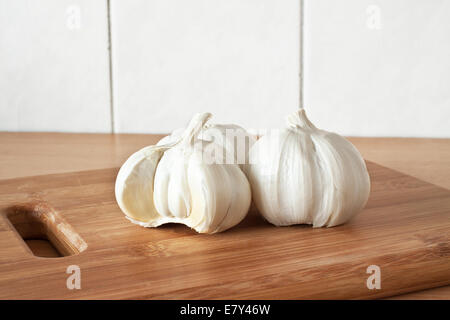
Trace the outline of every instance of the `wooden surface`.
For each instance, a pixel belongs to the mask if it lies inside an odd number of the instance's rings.
[[[12,178],[33,175],[119,166],[132,152],[143,146],[152,144],[162,136],[143,135],[74,134],[36,133],[0,133],[0,179]],[[366,159],[371,160],[441,186],[450,189],[450,140],[445,139],[350,138]],[[426,290],[399,296],[399,298],[422,299],[450,299],[450,286],[436,289]]]
[[[314,229],[308,226],[274,227],[253,213],[238,226],[226,232],[213,235],[201,235],[182,225],[170,225],[155,229],[147,229],[132,224],[126,220],[115,202],[113,190],[117,169],[105,169],[0,181],[0,192],[0,298],[59,298],[111,298],[226,299],[233,298],[256,299],[279,298],[284,299],[317,298],[325,299],[378,298],[422,289],[450,284],[450,192],[446,190],[369,162],[369,170],[372,182],[372,192],[366,209],[349,223],[339,227]],[[61,258],[36,258],[11,226],[20,218],[20,214],[39,217],[48,212],[43,221],[55,221],[51,228],[60,230],[58,221],[66,221],[75,232],[88,244],[79,255],[67,255]],[[64,272],[69,265],[78,265],[82,271],[82,290],[67,290],[65,281],[68,275]],[[382,290],[368,290],[366,268],[372,264],[379,265],[382,273]]]
[[[107,168],[118,167],[136,150],[145,146],[155,144],[163,135],[132,135],[90,134],[44,133],[10,133],[2,132],[0,136],[0,179],[5,179],[47,174]]]

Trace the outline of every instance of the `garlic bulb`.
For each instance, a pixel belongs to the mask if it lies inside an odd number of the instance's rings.
[[[261,214],[271,223],[278,226],[285,226],[295,224],[311,224],[315,227],[334,226],[344,223],[361,210],[365,205],[368,199],[370,190],[370,180],[365,163],[358,151],[349,141],[337,134],[318,129],[307,118],[303,108],[286,118],[289,126],[285,129],[271,132],[258,140],[251,149],[249,155],[250,165],[247,169],[247,175],[251,184],[253,200]]]
[[[251,194],[249,182],[239,166],[233,163],[229,164],[223,164],[221,154],[215,153],[205,156],[205,150],[224,150],[225,156],[234,159],[234,155],[230,155],[230,150],[214,142],[202,140],[199,134],[212,114],[206,113],[195,115],[184,132],[167,139],[160,144],[143,148],[131,156],[122,166],[117,176],[115,190],[117,202],[122,210],[131,221],[145,227],[156,227],[165,223],[182,223],[201,233],[213,233],[223,231],[239,223],[246,216],[251,200]]]

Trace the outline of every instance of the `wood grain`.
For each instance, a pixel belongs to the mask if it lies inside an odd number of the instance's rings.
[[[133,152],[160,139],[161,135],[123,134],[115,134],[45,133],[22,133],[0,132],[0,179],[4,179],[85,170],[98,169],[119,166]],[[365,158],[445,188],[450,190],[450,139],[390,138],[364,138],[350,137],[351,142],[355,144]],[[403,299],[450,299],[450,286],[425,290],[395,297]],[[40,244],[35,245],[39,251]]]
[[[254,211],[238,226],[226,232],[213,235],[200,235],[182,225],[168,225],[155,229],[147,229],[128,223],[114,201],[113,187],[117,169],[106,169],[0,181],[0,298],[50,299],[125,298],[147,299],[164,298],[172,299],[223,298],[274,298],[278,299],[319,298],[377,298],[450,284],[450,191],[372,163],[368,163],[372,184],[372,192],[366,209],[348,224],[329,229],[313,229],[307,226],[275,227],[264,222]],[[15,231],[11,229],[5,214],[13,206],[29,203],[49,203],[64,220],[73,227],[89,246],[81,254],[60,258],[39,258],[32,255]],[[380,266],[382,274],[382,290],[368,290],[366,286],[366,268],[373,263]],[[82,290],[68,290],[66,286],[66,268],[73,264],[80,266],[82,274]]]
[[[408,138],[354,138],[348,138],[360,151],[365,159],[369,160],[395,170],[408,174],[425,181],[450,189],[450,139]]]
[[[118,135],[110,134],[82,134],[60,133],[16,133],[2,132],[0,136],[0,179],[6,179],[55,173],[69,172],[116,167],[120,166],[133,152],[145,146],[154,144],[164,135],[122,134]]]

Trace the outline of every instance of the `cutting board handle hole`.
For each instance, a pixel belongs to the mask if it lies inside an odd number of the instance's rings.
[[[9,221],[11,225],[17,232],[29,249],[35,256],[48,258],[63,257],[79,254],[87,248],[87,244],[72,227],[72,226],[65,221],[61,215],[46,203],[41,202],[9,207],[6,211],[6,217]]]

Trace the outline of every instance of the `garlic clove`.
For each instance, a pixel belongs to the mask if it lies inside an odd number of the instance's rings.
[[[238,166],[233,164],[206,164],[201,161],[199,154],[195,154],[191,159],[189,165],[189,184],[192,194],[192,212],[188,219],[189,223],[196,231],[204,233],[211,233],[220,232],[230,228],[242,221],[246,215],[250,206],[251,200],[251,192],[249,183],[244,173],[240,170]]]
[[[151,221],[159,216],[152,199],[148,196],[153,194],[153,186],[154,176],[159,160],[163,153],[164,147],[150,146],[142,149],[130,156],[120,169],[115,184],[115,194],[118,205],[128,218],[141,222],[147,222]]]
[[[223,218],[218,225],[217,229],[213,232],[220,232],[228,229],[236,225],[244,219],[248,212],[251,204],[251,190],[250,185],[244,173],[238,168],[230,166],[226,166],[225,168],[227,172],[226,176],[228,177],[226,185],[226,192],[231,195],[225,207]],[[216,181],[216,183],[222,183],[217,181]]]
[[[174,147],[174,148],[167,150],[158,163],[158,169],[156,172],[154,182],[154,190],[153,197],[156,209],[161,214],[167,217],[174,217],[183,218],[187,216],[191,210],[190,203],[190,191],[187,182],[187,177],[186,173],[187,169],[186,162],[188,158],[184,154],[184,149]]]

